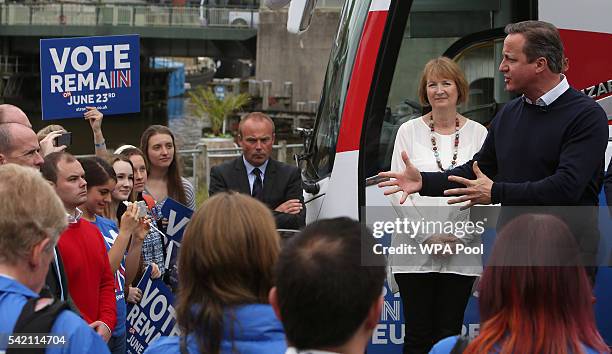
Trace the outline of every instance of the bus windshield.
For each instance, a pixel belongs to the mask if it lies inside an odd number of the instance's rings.
[[[340,18],[337,34],[332,45],[330,59],[328,65],[315,127],[314,137],[309,148],[310,157],[305,172],[305,177],[311,180],[317,180],[325,177],[331,173],[333,165],[340,124],[340,118],[344,103],[357,49],[370,4],[370,0],[346,0]]]

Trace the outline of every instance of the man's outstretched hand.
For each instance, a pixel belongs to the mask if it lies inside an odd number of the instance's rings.
[[[479,168],[477,162],[474,162],[473,166],[473,170],[476,176],[476,180],[470,180],[457,176],[449,176],[447,180],[462,184],[466,186],[466,188],[456,188],[443,191],[445,196],[453,196],[457,195],[460,197],[449,200],[447,204],[454,204],[469,201],[469,203],[461,208],[462,211],[477,204],[482,204],[486,205],[491,203],[491,194],[493,181],[486,176]]]
[[[421,191],[422,185],[422,178],[419,171],[410,161],[406,152],[402,150],[401,155],[403,162],[404,160],[405,168],[403,172],[394,172],[390,171],[386,172],[382,172],[377,175],[380,177],[387,177],[391,180],[377,184],[379,188],[386,187],[394,187],[384,191],[384,195],[388,195],[403,191],[400,201],[400,205],[404,203],[410,194]]]

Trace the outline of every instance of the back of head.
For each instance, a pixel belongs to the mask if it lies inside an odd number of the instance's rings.
[[[287,244],[281,253],[275,275],[279,309],[288,342],[299,349],[314,349],[334,347],[342,345],[350,339],[366,318],[371,307],[381,297],[385,275],[384,266],[362,266],[362,246],[367,248],[372,235],[367,228],[356,221],[346,218],[319,221],[309,225],[296,237]],[[384,264],[383,255],[374,255],[379,263]]]
[[[596,328],[592,307],[592,289],[584,268],[580,264],[580,254],[574,238],[565,223],[555,216],[538,214],[527,214],[518,217],[506,225],[497,236],[493,250],[480,282],[480,300],[481,328],[480,335],[470,344],[465,353],[479,353],[488,352],[496,345],[500,345],[501,352],[558,354],[577,353],[583,343],[597,350],[602,348],[603,342]],[[502,343],[498,343],[502,338],[506,338]]]
[[[247,195],[232,193],[219,193],[207,200],[194,214],[183,236],[179,259],[179,269],[189,269],[179,273],[179,291],[177,303],[177,319],[183,333],[195,332],[206,334],[197,338],[202,352],[217,353],[225,324],[223,320],[224,311],[231,306],[256,303],[267,303],[267,297],[273,281],[273,268],[279,253],[279,238],[271,212],[265,205]]]
[[[55,244],[60,234],[67,225],[66,214],[62,203],[49,183],[43,179],[37,170],[12,164],[0,165],[0,194],[4,201],[0,205],[0,263],[16,264],[18,260],[24,259],[32,247],[46,237],[51,239],[51,244]]]
[[[523,50],[529,62],[532,62],[540,57],[544,57],[547,61],[549,69],[554,73],[562,73],[566,62],[564,58],[564,49],[559,32],[555,26],[547,22],[531,20],[508,24],[505,28],[506,34],[520,34],[524,36],[525,42]]]
[[[25,126],[30,128],[32,127],[26,114],[19,108],[13,105],[9,104],[0,104],[0,124],[11,123],[17,123]]]

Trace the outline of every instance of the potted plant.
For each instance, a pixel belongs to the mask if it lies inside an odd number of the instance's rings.
[[[210,121],[211,125],[212,137],[218,137],[222,135],[223,124],[228,117],[248,103],[250,99],[249,95],[245,94],[227,94],[221,99],[209,88],[198,86],[193,90],[188,92],[191,101],[194,105],[197,116],[203,119],[207,116]]]
[[[221,99],[209,88],[198,86],[196,88],[188,92],[189,97],[191,102],[194,106],[196,115],[201,119],[209,118],[211,125],[211,134],[204,135],[199,145],[203,145],[208,152],[201,157],[200,167],[202,166],[203,176],[207,176],[206,172],[213,166],[232,158],[233,154],[224,153],[220,155],[209,152],[216,149],[231,148],[236,148],[236,154],[239,154],[239,150],[232,137],[222,131],[225,120],[232,114],[249,102],[250,98],[247,94],[227,94]],[[201,179],[208,183],[207,177]]]

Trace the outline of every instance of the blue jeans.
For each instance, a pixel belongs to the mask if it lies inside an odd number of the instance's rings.
[[[112,336],[109,341],[108,344],[109,349],[112,354],[126,354],[127,347],[126,342],[126,336],[127,332],[124,332],[123,335],[119,336]]]

